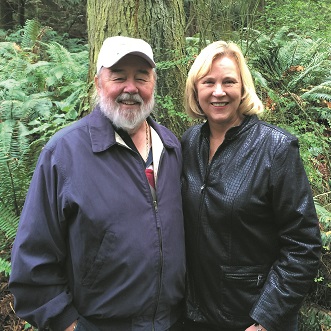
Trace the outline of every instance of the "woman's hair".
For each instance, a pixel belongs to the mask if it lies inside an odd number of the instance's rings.
[[[204,48],[196,58],[188,74],[186,85],[184,98],[186,111],[190,116],[196,119],[199,118],[206,118],[206,117],[198,102],[196,86],[197,81],[208,74],[211,69],[213,61],[217,58],[226,56],[235,60],[239,68],[243,86],[242,101],[240,104],[238,109],[241,115],[251,115],[261,113],[263,110],[263,106],[261,101],[257,96],[251,74],[244,57],[239,47],[235,44],[231,42],[228,43],[224,41],[216,41]]]

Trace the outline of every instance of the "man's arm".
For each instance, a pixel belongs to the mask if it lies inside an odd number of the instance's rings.
[[[13,246],[11,259],[12,267],[10,278],[9,287],[15,298],[15,310],[18,316],[41,329],[50,326],[56,331],[62,331],[78,318],[78,313],[72,303],[72,297],[69,289],[65,263],[67,256],[67,227],[63,211],[66,203],[65,178],[51,151],[43,149],[33,176],[22,213],[15,241]]]

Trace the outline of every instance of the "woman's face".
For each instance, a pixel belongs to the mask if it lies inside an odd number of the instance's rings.
[[[206,75],[197,81],[196,86],[199,104],[211,125],[219,125],[226,128],[238,125],[241,123],[243,116],[238,111],[242,96],[242,82],[238,65],[235,60],[226,56],[225,56],[214,59],[210,72]]]

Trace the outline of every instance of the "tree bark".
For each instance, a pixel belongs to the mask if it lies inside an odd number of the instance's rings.
[[[20,26],[24,26],[25,22],[25,0],[20,0],[18,6],[18,17]]]
[[[265,0],[191,0],[186,4],[187,18],[187,25],[186,30],[190,36],[194,36],[200,39],[200,49],[204,47],[209,41],[221,40],[233,40],[238,38],[238,31],[240,35],[247,27],[254,27],[254,21],[257,11],[264,11]]]
[[[116,0],[87,0],[87,16],[88,36],[90,48],[90,58],[89,81],[92,81],[96,71],[95,66],[97,60],[97,56],[104,39],[111,36],[120,35],[144,39],[152,45],[157,66],[158,79],[157,88],[158,100],[161,100],[154,114],[156,119],[172,129],[179,135],[181,134],[182,125],[180,123],[180,118],[174,113],[183,111],[182,101],[186,74],[185,55],[184,21],[185,23],[183,0],[124,0],[120,2]],[[169,99],[173,102],[173,110],[171,108]]]

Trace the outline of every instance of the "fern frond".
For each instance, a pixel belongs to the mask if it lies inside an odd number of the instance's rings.
[[[0,204],[0,232],[4,238],[8,241],[13,241],[16,235],[16,233],[19,221],[19,217],[15,215],[15,213],[7,207],[5,207],[1,202]]]
[[[0,124],[0,139],[1,143],[0,154],[0,177],[1,175],[0,192],[1,202],[3,206],[12,206],[12,209],[18,216],[23,205],[26,192],[31,176],[31,169],[27,166],[25,157],[29,152],[29,141],[27,135],[27,128],[21,121],[7,120]]]
[[[292,33],[288,33],[288,28],[284,27],[278,30],[272,35],[268,37],[255,31],[257,36],[250,45],[249,60],[254,69],[262,73],[265,79],[270,82],[270,88],[277,89],[281,88],[285,92],[298,92],[293,90],[303,82],[308,85],[314,85],[318,84],[325,79],[326,75],[329,70],[328,53],[325,51],[321,51],[324,40],[320,39],[314,41],[302,37]]]
[[[33,20],[26,20],[25,26],[23,28],[23,32],[22,43],[21,41],[22,48],[25,48],[32,49],[32,48],[36,42],[41,29],[41,25],[37,20],[31,19]]]
[[[329,247],[330,250],[331,248],[331,212],[324,207],[317,199],[314,199],[316,211],[318,215],[321,229],[321,233],[322,243],[324,247]],[[331,192],[328,192],[328,194],[331,194]]]
[[[36,20],[26,21],[21,47],[14,43],[0,43],[0,182],[0,208],[7,208],[15,215],[20,215],[35,166],[41,150],[50,137],[62,127],[77,119],[81,102],[86,96],[87,91],[86,80],[88,68],[88,53],[86,49],[80,53],[72,54],[61,45],[57,43],[48,44],[41,42],[41,38],[46,28],[42,28]],[[0,228],[0,245],[7,240]]]
[[[324,100],[331,101],[331,79],[327,81],[322,83],[317,86],[313,87],[310,91],[308,91],[301,95],[302,98],[308,101],[315,101]]]
[[[70,64],[70,65],[74,63],[71,53],[65,48],[57,42],[54,42],[47,45],[48,49],[48,51],[51,61],[58,64]]]
[[[289,35],[290,28],[287,26],[282,26],[281,28],[276,31],[270,36],[272,39],[272,43],[276,45],[281,46],[285,44],[287,39],[288,33]]]
[[[10,275],[11,271],[11,263],[6,260],[5,260],[1,258],[0,259],[0,273],[2,273],[6,276],[8,277]]]
[[[307,65],[305,69],[300,73],[292,76],[294,77],[288,82],[287,87],[288,90],[292,90],[296,88],[299,84],[301,85],[304,80],[304,79],[308,77],[308,82],[310,79],[310,77],[314,76],[315,72],[320,70],[321,64],[322,60],[321,62],[314,63],[312,62],[308,64]]]

